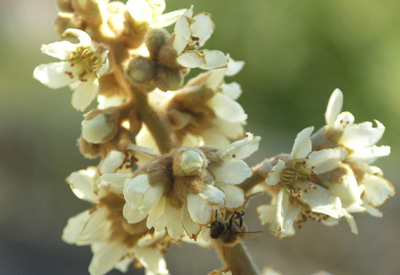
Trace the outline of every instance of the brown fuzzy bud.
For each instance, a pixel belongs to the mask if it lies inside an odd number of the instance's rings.
[[[169,34],[165,29],[154,29],[149,32],[148,33],[145,38],[145,43],[147,47],[151,57],[154,61],[158,59],[158,53],[160,49],[168,40],[170,35]]]
[[[72,0],[57,0],[57,5],[60,11],[65,12],[74,12],[74,9],[72,4]]]
[[[133,83],[138,84],[148,84],[154,77],[156,69],[154,62],[152,60],[142,56],[135,56],[130,62],[126,71],[126,74]]]
[[[168,112],[168,117],[174,130],[180,130],[184,128],[190,123],[196,123],[196,121],[194,117],[191,114],[178,111],[179,110],[171,110],[169,111]]]
[[[176,62],[178,56],[176,50],[168,43],[166,43],[159,49],[158,54],[158,63],[171,68],[181,68],[183,67]]]
[[[84,29],[84,25],[82,19],[76,16],[72,13],[68,13],[60,12],[55,20],[55,25],[56,31],[61,37],[65,31],[69,28],[82,29]]]
[[[97,157],[101,154],[100,149],[101,151],[100,145],[96,144],[93,144],[88,142],[81,136],[78,140],[78,144],[81,154],[90,159],[96,158]]]
[[[179,69],[173,69],[161,66],[157,68],[157,72],[155,76],[155,84],[160,90],[165,91],[173,91],[177,90],[182,86],[184,77],[182,73]]]
[[[102,14],[100,4],[105,4],[100,1],[96,0],[72,0],[73,2],[73,6],[76,12],[84,18],[85,18],[87,23],[91,25],[98,26],[102,24],[103,20],[103,16]]]

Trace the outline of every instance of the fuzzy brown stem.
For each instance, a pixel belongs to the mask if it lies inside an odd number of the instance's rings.
[[[252,261],[247,251],[242,242],[240,242],[234,246],[226,246],[219,241],[215,241],[215,246],[219,256],[225,265],[224,271],[230,270],[232,273],[232,275],[256,275],[260,274],[256,267]]]
[[[159,149],[162,154],[170,152],[173,149],[179,147],[179,142],[175,134],[172,129],[170,124],[166,117],[161,114],[154,109],[149,102],[147,94],[143,93],[131,85],[126,78],[122,68],[117,65],[114,69],[114,73],[115,77],[122,88],[126,90],[131,92],[134,98],[135,104],[138,114],[143,121],[146,125],[151,133]],[[115,64],[122,64],[119,57],[114,55]],[[116,47],[113,52],[119,49]]]

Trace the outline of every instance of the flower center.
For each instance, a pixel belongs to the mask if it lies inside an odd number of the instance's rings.
[[[78,72],[78,77],[80,81],[84,82],[88,80],[87,75],[93,74],[97,74],[103,64],[101,60],[91,48],[87,46],[81,46],[76,48],[76,50],[72,52],[70,58],[67,59],[72,68],[76,66],[80,69],[77,69],[79,73]],[[70,73],[72,77],[72,72],[67,72]]]

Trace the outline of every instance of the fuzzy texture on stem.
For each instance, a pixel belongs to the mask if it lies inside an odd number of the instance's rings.
[[[272,167],[272,163],[274,159],[275,158],[270,158],[272,159],[267,159],[260,163],[256,165],[252,168],[253,173],[251,177],[248,178],[239,185],[240,188],[246,193],[247,193],[255,186],[260,183],[265,181],[266,174],[271,171]]]
[[[242,242],[240,242],[234,246],[227,246],[216,240],[214,243],[219,256],[222,260],[225,265],[224,271],[230,270],[232,273],[232,275],[259,275],[260,273],[254,264]]]

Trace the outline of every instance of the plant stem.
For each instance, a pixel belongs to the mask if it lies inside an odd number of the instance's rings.
[[[260,274],[251,259],[247,251],[242,242],[240,242],[234,246],[227,246],[216,240],[214,243],[219,256],[225,265],[224,271],[230,270],[232,273],[232,275],[256,275]]]
[[[126,78],[123,70],[120,65],[116,65],[114,69],[114,74],[116,79],[123,89],[127,90],[132,94],[134,98],[135,104],[138,114],[144,123],[145,123],[153,137],[159,149],[161,154],[168,153],[173,149],[179,147],[179,142],[175,134],[172,129],[167,117],[156,111],[153,107],[148,100],[148,95],[140,91],[130,84]],[[117,56],[113,55],[116,64],[121,64],[121,62]],[[116,46],[113,52],[114,52],[119,48]]]

